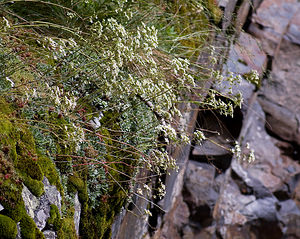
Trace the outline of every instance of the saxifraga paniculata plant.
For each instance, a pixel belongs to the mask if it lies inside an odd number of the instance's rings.
[[[13,102],[15,112],[10,119],[16,128],[25,126],[31,130],[38,155],[51,159],[55,164],[62,183],[62,191],[64,198],[62,218],[67,218],[71,215],[75,193],[77,193],[83,209],[80,227],[82,238],[109,237],[111,224],[115,215],[134,192],[133,187],[137,187],[137,194],[152,194],[146,180],[140,183],[135,181],[140,169],[145,168],[159,177],[170,170],[177,170],[175,159],[171,158],[166,147],[172,144],[187,144],[193,139],[201,141],[206,139],[201,131],[195,131],[195,136],[187,134],[177,125],[182,113],[177,109],[178,102],[187,101],[186,96],[193,94],[199,82],[212,77],[217,81],[221,79],[219,72],[207,68],[204,74],[199,67],[194,67],[195,59],[213,26],[209,25],[208,14],[212,13],[199,1],[180,1],[180,4],[167,1],[93,1],[89,0],[69,1],[33,1],[4,1],[0,3],[0,10],[4,11],[0,23],[0,98],[7,102]],[[209,89],[205,89],[209,96],[199,102],[200,106],[218,110],[225,115],[233,115],[233,108],[241,105],[241,95],[221,94],[229,99],[225,102],[218,98],[219,92]],[[160,178],[156,197],[164,197],[164,186]],[[189,19],[187,14],[189,10],[197,11],[197,17],[193,16]],[[65,219],[60,225],[58,235],[63,235]],[[95,222],[95,227],[88,229],[88,220]],[[218,11],[213,20],[218,21]],[[235,82],[235,76],[229,80]]]

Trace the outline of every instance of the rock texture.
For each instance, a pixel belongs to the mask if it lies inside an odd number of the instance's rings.
[[[249,30],[256,38],[246,33],[241,33],[236,43],[231,47],[227,63],[224,67],[224,74],[229,71],[243,75],[253,69],[257,70],[261,74],[265,72],[262,84],[258,92],[251,84],[244,80],[233,90],[236,92],[241,91],[245,97],[245,101],[242,109],[243,117],[241,130],[238,139],[243,146],[248,142],[255,151],[256,159],[255,163],[239,162],[234,158],[225,173],[219,174],[211,164],[190,161],[185,174],[184,187],[182,192],[183,200],[189,207],[189,212],[185,214],[188,219],[189,223],[183,227],[176,229],[178,233],[185,235],[186,228],[189,228],[189,238],[300,238],[299,229],[299,209],[300,169],[298,148],[300,143],[299,138],[299,120],[300,110],[299,106],[300,68],[299,23],[299,2],[295,1],[265,0],[258,4],[251,19]],[[208,156],[221,154],[220,150],[214,149],[203,144],[201,152],[207,152]],[[195,147],[193,154],[200,154],[199,146]],[[217,87],[223,90],[222,85]]]
[[[249,27],[249,33],[240,33],[236,43],[231,46],[228,56],[228,60],[223,69],[223,73],[226,77],[227,71],[242,75],[256,69],[262,77],[259,90],[243,78],[240,85],[233,88],[234,93],[242,92],[245,100],[241,112],[243,117],[236,117],[228,123],[220,117],[221,124],[206,114],[201,117],[205,119],[200,122],[200,127],[220,131],[220,124],[224,132],[220,136],[208,135],[210,140],[200,145],[196,145],[192,151],[185,173],[182,194],[179,198],[179,203],[173,205],[172,212],[172,223],[165,218],[168,229],[164,228],[161,234],[166,238],[258,238],[279,238],[300,238],[299,230],[300,194],[300,166],[299,162],[300,110],[299,106],[300,70],[299,2],[292,0],[265,0],[255,4]],[[225,148],[232,146],[232,140],[237,140],[244,146],[248,143],[255,152],[256,158],[255,163],[241,162],[234,158],[228,161]],[[217,164],[218,159],[229,162],[229,166],[222,169],[222,164]],[[247,15],[247,4],[242,4],[245,8],[239,11],[241,16]],[[229,86],[225,85],[216,86],[218,90],[226,91]],[[244,147],[244,154],[249,151]],[[219,143],[225,147],[218,147]]]
[[[212,132],[217,131],[222,134],[207,133],[208,140],[200,145],[194,145],[191,149],[185,148],[183,152],[174,156],[179,159],[181,168],[179,176],[172,175],[166,182],[168,193],[166,198],[161,204],[165,210],[164,214],[152,216],[156,221],[155,228],[147,229],[152,233],[135,234],[136,238],[156,238],[175,239],[179,238],[194,239],[218,238],[227,239],[284,239],[300,238],[300,92],[300,2],[296,0],[255,0],[253,1],[240,1],[236,7],[237,1],[219,1],[219,6],[224,9],[224,20],[222,24],[224,31],[231,25],[233,13],[236,9],[237,22],[233,24],[237,29],[237,38],[229,48],[226,63],[222,65],[223,76],[227,77],[229,73],[244,75],[255,70],[261,75],[261,82],[255,86],[243,78],[240,84],[232,89],[235,93],[242,92],[245,100],[240,111],[231,119],[209,113],[200,113],[197,117],[199,128],[206,128]],[[248,154],[247,143],[255,152],[256,160],[251,163],[239,161],[227,150],[233,146],[234,141],[238,141],[242,146],[242,153]],[[226,92],[230,85],[214,85],[216,89]],[[191,121],[197,118],[193,116],[187,119]],[[127,238],[119,234],[118,238]],[[242,27],[248,33],[241,31]],[[189,156],[187,150],[191,150]]]
[[[74,210],[75,208],[74,217],[74,221],[75,229],[78,236],[79,234],[79,227],[80,219],[81,209],[81,205],[79,201],[78,195],[78,191],[75,195],[74,204]]]
[[[56,238],[56,232],[49,230],[42,231],[46,227],[47,220],[50,216],[50,205],[54,205],[58,207],[58,208],[61,213],[61,197],[60,193],[55,186],[51,185],[46,177],[44,177],[43,181],[45,193],[39,198],[35,197],[24,184],[23,188],[22,195],[26,210],[29,216],[34,219],[37,227],[43,232],[46,239],[52,239]]]

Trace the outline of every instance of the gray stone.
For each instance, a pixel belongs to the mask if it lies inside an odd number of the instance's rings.
[[[190,214],[188,206],[183,200],[182,195],[178,201],[179,202],[178,205],[175,210],[174,213],[173,221],[174,225],[176,225],[177,228],[181,228],[189,223],[189,218]]]
[[[183,234],[182,238],[185,239],[189,239],[194,237],[194,234],[192,228],[188,226],[185,226],[183,229]]]
[[[248,218],[252,220],[259,219],[264,219],[267,221],[277,221],[277,214],[276,205],[278,201],[273,197],[266,197],[268,198],[259,199],[252,202],[246,205],[244,209],[241,211],[243,215],[247,216]]]
[[[299,76],[300,74],[300,65],[295,64],[299,59],[300,55],[299,46],[291,44],[284,40],[282,43],[277,55],[273,63],[271,78],[270,82],[265,82],[260,92],[259,102],[262,106],[264,111],[267,112],[267,123],[266,125],[271,131],[285,140],[292,141],[300,144],[300,103],[300,90],[295,90],[300,88]]]
[[[74,213],[74,221],[75,229],[78,236],[79,234],[79,227],[80,219],[81,209],[81,205],[79,201],[78,195],[78,191],[75,196],[74,205],[75,212]]]
[[[45,228],[47,221],[47,220],[50,216],[50,204],[45,195],[43,195],[39,198],[40,202],[39,206],[37,210],[35,210],[34,220],[36,224],[37,227],[41,230]]]
[[[44,235],[46,239],[55,239],[56,237],[56,233],[55,232],[50,230],[47,230],[43,232]]]
[[[244,0],[239,7],[235,21],[235,25],[236,33],[239,34],[242,29],[242,28],[246,22],[248,16],[252,3],[250,1]]]
[[[121,213],[115,217],[115,220],[112,226],[112,234],[111,238],[117,239],[121,238],[125,239],[138,238],[143,238],[147,234],[148,230],[148,216],[144,214],[144,209],[148,209],[149,201],[143,197],[139,197],[137,193],[132,199],[135,206],[132,210],[128,212],[127,210],[121,210]],[[141,178],[139,182],[144,182],[145,179],[147,175],[147,171],[143,169],[137,177],[138,179]]]
[[[35,210],[38,208],[40,203],[39,202],[38,198],[35,197],[29,190],[25,185],[23,185],[22,196],[25,206],[26,211],[28,215],[32,218],[34,218],[35,214]]]
[[[288,221],[284,229],[285,233],[285,238],[297,239],[300,238],[300,216],[298,215],[292,214],[288,216]]]
[[[214,205],[218,195],[213,188],[214,182],[215,168],[208,164],[196,162],[190,160],[188,163],[184,181],[184,189],[188,192],[188,196],[184,199],[190,204],[194,206],[192,207],[197,207],[201,205],[208,205],[211,207]]]
[[[195,234],[194,239],[213,239],[218,238],[215,235],[216,227],[214,226],[209,226],[211,227],[207,227],[200,231],[199,233]],[[186,239],[188,239],[192,238],[190,237],[188,238]]]
[[[222,26],[223,29],[227,29],[228,27],[232,25],[232,20],[234,11],[236,6],[237,0],[220,0],[219,2],[219,6],[221,6],[225,8],[224,15],[223,19]]]
[[[194,156],[203,156],[207,157],[212,156],[219,156],[231,154],[232,153],[228,150],[231,148],[231,144],[229,144],[233,141],[228,139],[227,140],[225,139],[221,136],[213,136],[209,137],[209,140],[205,140],[201,145],[196,145],[193,150],[192,153]]]
[[[228,77],[228,72],[232,72],[234,76],[239,75],[243,75],[249,73],[253,70],[256,70],[259,74],[261,76],[265,69],[267,60],[266,54],[263,51],[259,45],[257,40],[250,35],[242,32],[239,37],[236,44],[232,45],[230,49],[228,59],[226,63],[223,68],[223,75]],[[247,106],[248,102],[252,95],[255,88],[255,86],[248,81],[241,77],[239,84],[231,86],[228,82],[223,81],[221,85],[215,85],[215,88],[224,93],[229,92],[230,87],[232,87],[233,94],[242,93],[245,102],[245,106]]]
[[[33,195],[25,185],[23,187],[22,193],[22,197],[24,202],[26,211],[30,217],[34,219],[35,222],[37,227],[41,230],[45,228],[47,221],[47,220],[50,216],[50,205],[53,204],[57,206],[60,211],[61,209],[61,196],[59,192],[56,188],[56,187],[51,185],[46,177],[44,177],[43,181],[45,192],[42,196],[38,198]]]
[[[17,224],[17,234],[16,239],[22,239],[21,234],[20,222],[18,223]]]
[[[295,0],[264,0],[255,13],[252,17],[252,21],[259,24],[264,27],[265,36],[275,42],[279,43],[281,38],[286,34],[291,23],[292,18],[297,14],[299,3]]]
[[[293,43],[300,45],[300,3],[298,6],[298,10],[294,15],[290,23],[290,25],[288,31],[286,35],[286,39],[287,39]]]
[[[250,204],[256,200],[255,195],[242,195],[237,185],[229,178],[229,181],[225,180],[222,186],[221,193],[214,209],[213,217],[217,221],[218,225],[232,225],[236,224],[241,225],[245,224],[248,220],[248,215],[244,213],[244,209],[246,205]]]
[[[54,185],[50,185],[49,181],[45,176],[43,181],[45,192],[45,196],[51,205],[52,204],[53,204],[57,206],[61,214],[61,201],[62,199],[60,193]]]
[[[264,72],[266,65],[266,55],[260,46],[259,41],[249,34],[241,32],[239,37],[236,42],[231,48],[229,54],[229,58],[226,66],[228,71],[231,71],[239,74],[243,74],[248,73],[252,70],[256,70],[260,75]],[[238,87],[242,87],[239,84]]]
[[[278,202],[279,208],[280,208],[278,212],[278,216],[281,220],[281,221],[285,222],[292,214],[299,215],[300,217],[300,210],[297,206],[294,200],[290,199],[288,200],[283,201],[279,203]]]

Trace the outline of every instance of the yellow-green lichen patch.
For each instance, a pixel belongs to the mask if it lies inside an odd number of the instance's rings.
[[[17,226],[16,222],[15,222],[10,218],[4,215],[1,215],[0,213],[0,238],[3,239],[15,239],[17,235]]]

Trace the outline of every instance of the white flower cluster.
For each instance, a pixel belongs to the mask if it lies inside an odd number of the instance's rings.
[[[170,124],[166,124],[164,125],[159,125],[157,128],[158,131],[163,133],[165,138],[163,139],[167,142],[165,143],[170,143],[170,139],[171,140],[174,142],[176,142],[178,139],[176,131]]]
[[[115,108],[124,109],[124,102],[127,98],[135,95],[139,96],[147,102],[151,109],[165,119],[169,120],[175,115],[179,113],[174,104],[178,99],[177,93],[179,89],[178,86],[183,87],[195,86],[194,79],[189,73],[189,61],[184,59],[175,58],[171,61],[167,60],[168,64],[168,70],[157,64],[157,60],[154,52],[158,45],[157,30],[152,26],[147,26],[142,23],[133,31],[127,29],[114,18],[110,18],[102,22],[96,22],[91,26],[95,35],[95,39],[100,45],[95,61],[98,65],[102,72],[97,71],[97,75],[103,77],[98,81],[105,82],[101,90],[106,92],[107,95],[113,96],[117,96],[117,100],[112,97],[111,102]],[[176,69],[172,76],[175,80],[171,84],[168,80],[167,76],[161,73],[166,70],[166,74],[170,74],[172,69]]]
[[[144,208],[144,212],[145,216],[150,216],[151,218],[152,214],[150,211],[151,210],[145,209]],[[147,219],[146,217],[145,219]]]
[[[83,142],[85,138],[85,134],[83,129],[80,125],[76,125],[73,123],[69,125],[64,125],[64,129],[67,137],[67,142],[65,142],[69,144],[73,144],[73,145],[77,153],[80,149],[80,146],[82,142]],[[66,144],[65,146],[67,146]]]
[[[77,104],[77,98],[70,93],[71,92],[66,92],[61,88],[60,88],[57,86],[51,86],[51,87],[46,83],[47,94],[48,100],[51,100],[55,105],[57,107],[61,110],[61,112],[67,115],[68,113],[73,111],[75,108]]]
[[[202,131],[198,130],[197,129],[194,133],[194,137],[195,143],[199,145],[201,144],[203,140],[206,140],[206,137]]]
[[[192,86],[193,88],[195,85],[194,78],[188,73],[189,69],[190,63],[187,59],[179,58],[174,58],[171,62],[171,64],[173,68],[174,75],[175,75],[179,82],[181,87],[188,87],[188,85]]]
[[[231,150],[231,151],[238,161],[248,161],[246,162],[251,163],[255,161],[255,157],[254,150],[252,149],[250,149],[250,145],[251,144],[247,143],[245,148],[247,149],[248,153],[243,153],[240,145],[236,140],[235,145]]]
[[[159,150],[153,149],[150,155],[151,161],[152,162],[147,161],[148,168],[155,172],[159,175],[161,174],[161,170],[167,171],[169,169],[178,170],[178,167],[176,163],[176,160],[170,156],[167,152],[163,152]]]
[[[71,48],[72,49],[77,46],[77,44],[73,38],[67,39],[61,39],[63,38],[55,39],[50,37],[46,37],[44,39],[38,40],[38,43],[43,45],[42,46],[50,51],[54,60],[62,59],[62,58],[66,57],[68,50],[69,52]]]
[[[245,75],[246,80],[247,80],[251,83],[257,86],[259,86],[260,82],[260,77],[257,71],[258,70],[251,70],[251,72]]]
[[[225,102],[220,98],[217,99],[216,97],[216,93],[218,93],[214,90],[210,90],[207,99],[205,100],[205,104],[213,109],[215,109],[219,110],[219,113],[225,115],[225,116],[230,115],[232,118],[233,116],[233,112],[234,112],[232,103],[230,102]]]
[[[4,28],[6,31],[7,28],[11,28],[11,26],[8,20],[4,17],[3,16],[3,20],[5,24],[4,23]]]
[[[165,196],[166,192],[166,188],[164,183],[163,185],[163,181],[162,183],[161,178],[159,178],[158,181],[157,191],[156,195],[153,196],[154,198],[159,197],[157,198],[161,199]]]

